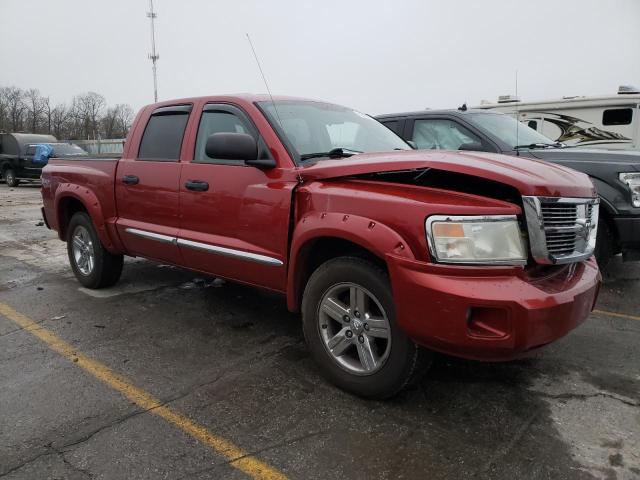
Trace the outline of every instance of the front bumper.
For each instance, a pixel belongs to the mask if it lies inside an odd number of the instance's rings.
[[[619,240],[620,245],[623,255],[623,259],[626,261],[640,260],[640,216],[635,216],[633,217],[615,217],[614,220]]]
[[[390,255],[387,258],[391,277],[396,310],[396,318],[401,328],[417,343],[430,349],[451,355],[478,360],[495,361],[511,360],[522,356],[531,350],[559,339],[586,320],[595,303],[601,279],[594,259],[553,269],[554,273],[543,277],[529,278],[523,269],[494,267],[476,268],[435,265]]]

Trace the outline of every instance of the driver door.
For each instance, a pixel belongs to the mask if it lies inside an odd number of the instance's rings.
[[[183,166],[180,181],[180,203],[181,219],[178,246],[187,267],[215,275],[280,291],[285,291],[289,224],[293,182],[282,182],[280,168],[262,169],[245,165],[244,160],[222,160],[208,157],[205,150],[207,138],[214,133],[228,132],[251,134],[258,142],[259,148],[266,149],[257,128],[246,114],[238,107],[228,104],[207,104],[202,108],[193,155]]]

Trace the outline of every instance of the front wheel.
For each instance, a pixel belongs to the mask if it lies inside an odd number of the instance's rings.
[[[123,256],[112,254],[104,248],[98,236],[92,221],[88,214],[84,212],[78,212],[73,215],[67,230],[67,250],[72,269],[78,281],[85,287],[95,289],[111,286],[117,282],[120,277],[123,266]]]
[[[383,399],[394,395],[424,372],[431,355],[414,344],[396,324],[395,311],[389,280],[386,272],[371,262],[357,257],[340,257],[324,263],[312,274],[305,289],[302,306],[304,335],[312,356],[318,364],[323,375],[330,381],[345,390],[363,397]]]
[[[7,184],[7,186],[12,187],[16,187],[18,186],[20,181],[17,178],[14,170],[10,168],[11,169],[7,169],[4,173],[5,180]]]

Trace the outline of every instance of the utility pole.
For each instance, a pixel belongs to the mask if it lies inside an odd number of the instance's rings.
[[[157,78],[156,63],[160,56],[156,53],[155,38],[155,19],[157,15],[154,11],[153,4],[153,0],[149,0],[150,7],[150,11],[147,13],[147,17],[150,18],[151,24],[151,35],[152,53],[148,55],[152,61],[152,65],[154,85],[154,101],[157,102],[158,100],[157,85]]]

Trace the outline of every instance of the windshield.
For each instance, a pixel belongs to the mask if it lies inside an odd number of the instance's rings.
[[[520,145],[543,144],[554,145],[555,141],[541,134],[510,116],[502,114],[482,113],[472,113],[467,116],[470,122],[480,129],[491,135],[496,137],[513,148]]]
[[[274,129],[284,132],[286,142],[293,148],[300,159],[311,158],[326,159],[337,151],[345,156],[365,152],[374,152],[398,150],[412,150],[408,144],[388,128],[369,116],[348,108],[326,103],[307,101],[276,101],[275,105],[271,102],[258,102]]]

